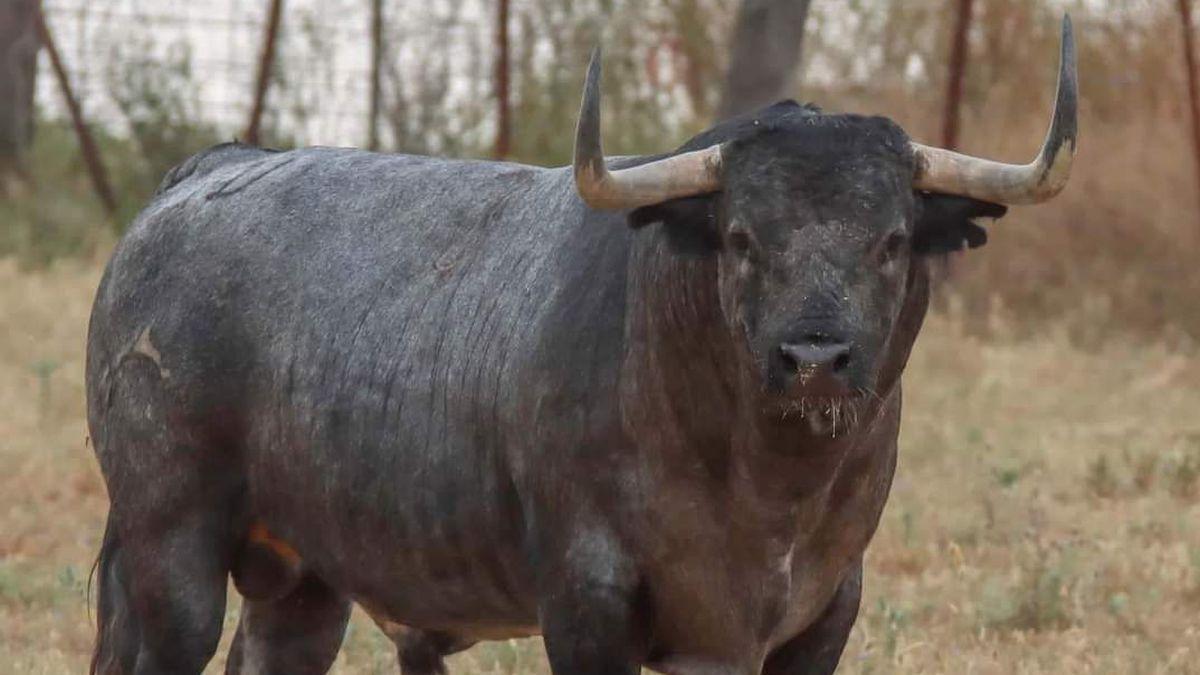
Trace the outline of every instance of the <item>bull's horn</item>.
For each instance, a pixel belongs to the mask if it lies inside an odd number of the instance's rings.
[[[949,150],[912,143],[916,165],[913,186],[918,189],[965,196],[1003,204],[1025,204],[1045,201],[1059,193],[1067,182],[1076,148],[1077,122],[1077,80],[1074,44],[1071,21],[1068,14],[1062,23],[1061,53],[1054,113],[1049,131],[1039,154],[1031,163],[1024,165],[1006,164],[961,154]]]
[[[718,144],[702,150],[684,153],[626,169],[608,171],[603,154],[600,133],[600,51],[598,47],[593,51],[588,69],[578,122],[574,152],[574,178],[580,196],[590,207],[598,209],[629,209],[677,198],[717,191],[720,185],[721,149]]]

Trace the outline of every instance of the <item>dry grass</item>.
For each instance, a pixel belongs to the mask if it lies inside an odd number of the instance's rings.
[[[974,316],[951,304],[927,325],[910,370],[901,464],[885,520],[868,556],[867,596],[844,661],[843,673],[1196,673],[1200,655],[1200,552],[1200,362],[1196,348],[1180,342],[1111,335],[1081,350],[1067,328],[1042,325],[1034,337],[994,311],[985,331],[974,330]],[[101,531],[106,497],[85,439],[82,397],[82,359],[85,322],[99,267],[90,263],[61,263],[43,272],[23,275],[11,262],[0,262],[0,580],[0,673],[80,673],[86,666],[93,632],[83,588]],[[548,671],[536,640],[481,646],[453,660],[455,672],[542,673]],[[390,648],[370,624],[357,615],[335,672],[344,673],[395,672]]]

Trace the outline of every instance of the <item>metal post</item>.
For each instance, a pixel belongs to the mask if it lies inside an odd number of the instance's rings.
[[[370,94],[368,128],[368,148],[373,151],[379,150],[378,119],[380,114],[381,98],[381,75],[382,49],[383,15],[382,0],[372,0],[371,26],[370,83]]]
[[[81,108],[70,85],[65,67],[44,18],[43,13],[39,10],[36,17],[37,31],[42,44],[48,54],[61,91],[64,97],[89,175],[95,191],[109,216],[115,215],[117,209],[116,202],[107,177],[106,171],[93,138],[83,116]]]
[[[957,0],[957,10],[949,60],[949,73],[945,98],[943,121],[942,146],[949,149],[958,148],[959,134],[960,112],[964,73],[967,59],[968,36],[974,0]]]
[[[497,110],[497,133],[494,151],[495,158],[504,159],[509,155],[511,147],[510,75],[509,52],[509,0],[498,0],[496,35],[496,52],[495,87]]]
[[[1198,184],[1198,197],[1200,197],[1200,108],[1200,91],[1200,84],[1197,80],[1190,0],[1179,0],[1178,4],[1180,16],[1184,50],[1184,62],[1186,70],[1188,86],[1189,109],[1194,145],[1194,152],[1196,164],[1196,177]]]
[[[282,8],[282,0],[271,0],[268,19],[265,30],[263,48],[260,57],[255,89],[254,101],[245,133],[245,142],[256,146],[260,141],[260,127],[266,94],[269,84]]]

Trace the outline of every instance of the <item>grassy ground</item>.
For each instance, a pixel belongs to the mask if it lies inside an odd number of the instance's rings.
[[[978,331],[951,307],[929,320],[910,368],[900,469],[880,532],[869,551],[866,598],[842,667],[845,673],[1200,673],[1200,461],[1200,348],[1176,339],[1170,348],[1152,339],[1112,336],[1079,350],[1064,327],[1041,326],[1034,337],[997,315],[986,331]],[[100,268],[92,263],[59,263],[37,273],[21,272],[14,263],[0,261],[0,673],[65,673],[85,670],[93,632],[84,587],[102,528],[107,498],[86,441],[82,397],[82,358],[87,311]],[[545,673],[545,659],[536,640],[480,646],[452,660],[454,672]],[[395,672],[390,648],[369,622],[356,614],[335,673]]]

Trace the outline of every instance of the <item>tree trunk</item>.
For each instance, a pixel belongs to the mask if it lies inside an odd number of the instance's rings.
[[[968,34],[971,21],[973,0],[957,0],[957,10],[949,60],[949,68],[946,93],[944,102],[942,146],[948,149],[957,149],[959,138],[960,112],[964,74],[967,58]]]
[[[793,82],[800,59],[805,24],[810,4],[810,0],[743,0],[737,19],[725,87],[719,114],[721,119],[726,119],[771,103],[787,95]]]
[[[1188,109],[1190,116],[1194,145],[1193,149],[1196,165],[1196,178],[1200,186],[1200,108],[1200,85],[1197,80],[1198,76],[1196,69],[1190,0],[1178,0],[1181,29],[1183,39],[1184,63],[1188,85]]]
[[[278,32],[281,16],[283,0],[270,0],[269,14],[265,30],[263,46],[260,56],[254,95],[254,101],[245,133],[245,142],[252,145],[258,145],[260,141],[260,134],[261,118],[264,110],[266,94],[270,80]]]
[[[511,147],[510,67],[509,42],[509,0],[498,0],[496,23],[495,87],[497,111],[497,132],[494,150],[495,159],[506,159],[510,153]]]
[[[23,156],[32,142],[34,118],[34,100],[37,53],[40,45],[36,25],[39,0],[0,0],[0,194],[3,194],[10,180],[24,176]]]

